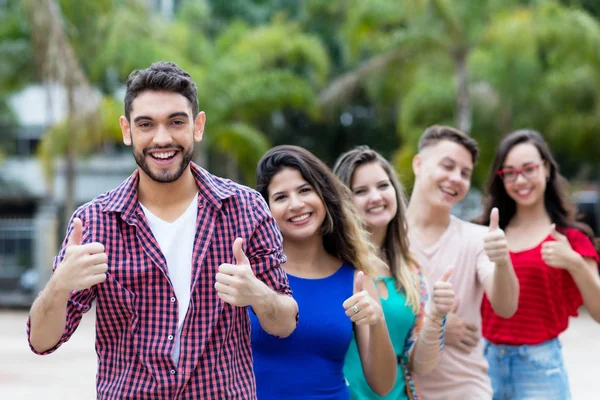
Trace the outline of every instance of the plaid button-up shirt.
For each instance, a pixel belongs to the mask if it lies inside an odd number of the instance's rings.
[[[277,292],[292,295],[286,276],[280,265],[285,259],[282,253],[282,240],[279,230],[264,201],[258,193],[231,181],[213,176],[194,164],[189,164],[198,186],[198,215],[192,262],[192,280],[190,304],[181,332],[181,353],[179,364],[175,366],[171,356],[178,327],[178,301],[169,278],[166,261],[149,227],[139,204],[137,192],[138,172],[134,173],[116,189],[100,196],[78,209],[73,216],[81,218],[84,224],[83,243],[100,242],[105,246],[109,268],[106,281],[89,289],[72,292],[67,305],[66,327],[62,337],[55,347],[41,354],[49,354],[69,339],[76,329],[82,317],[96,298],[96,349],[98,356],[97,399],[216,399],[254,399],[256,395],[249,335],[250,328],[247,308],[230,306],[218,298],[214,285],[218,266],[222,263],[234,263],[232,244],[238,236],[245,240],[245,250],[256,276]],[[64,259],[66,240],[54,262],[54,269]],[[72,230],[72,220],[67,233],[67,238]],[[27,333],[29,339],[30,325],[28,320]]]

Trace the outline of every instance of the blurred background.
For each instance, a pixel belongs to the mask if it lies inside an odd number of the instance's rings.
[[[533,128],[544,134],[572,187],[572,195],[584,219],[598,234],[600,225],[600,0],[55,0],[0,0],[0,307],[25,310],[49,277],[51,262],[64,235],[66,221],[77,206],[118,185],[136,166],[129,148],[123,146],[118,120],[123,111],[124,82],[131,71],[161,60],[174,61],[191,74],[198,87],[200,108],[207,113],[206,136],[196,151],[196,161],[211,172],[253,186],[255,165],[262,154],[274,144],[295,144],[308,148],[330,165],[340,153],[360,144],[368,144],[392,160],[409,191],[412,174],[410,164],[420,133],[432,123],[454,125],[479,140],[482,154],[468,198],[453,211],[467,220],[479,216],[481,196],[492,155],[503,134],[519,128]],[[19,318],[17,314],[0,311],[0,327]],[[11,345],[0,338],[0,352]],[[585,329],[599,329],[590,323]],[[0,395],[3,374],[0,369]]]

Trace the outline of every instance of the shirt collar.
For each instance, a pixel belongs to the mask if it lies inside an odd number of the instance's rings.
[[[231,181],[216,177],[192,162],[190,162],[189,166],[198,186],[198,199],[199,205],[206,203],[220,210],[223,200],[232,196],[236,193],[235,188]],[[109,193],[103,205],[103,212],[121,212],[124,220],[129,220],[129,217],[133,215],[138,208],[138,195],[139,171],[137,168],[130,176],[115,189]]]

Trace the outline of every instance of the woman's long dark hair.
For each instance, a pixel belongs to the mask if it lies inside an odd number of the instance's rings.
[[[506,136],[499,144],[488,178],[487,197],[484,212],[479,222],[485,225],[489,224],[491,210],[495,207],[499,209],[499,226],[504,230],[516,212],[516,203],[506,192],[502,179],[498,176],[498,172],[502,167],[509,152],[514,146],[524,143],[530,143],[536,147],[541,156],[542,160],[546,162],[549,168],[549,175],[544,196],[545,208],[552,222],[560,230],[566,227],[577,229],[586,234],[598,248],[592,229],[587,225],[576,220],[576,208],[568,196],[568,182],[559,172],[559,167],[542,135],[536,131],[527,129],[514,131]]]
[[[297,146],[284,145],[274,147],[265,154],[258,163],[256,175],[257,179],[256,188],[269,205],[268,187],[273,177],[284,168],[291,168],[297,170],[302,176],[314,189],[324,204],[326,212],[326,218],[322,226],[323,244],[327,252],[371,276],[375,276],[374,269],[375,263],[382,262],[376,254],[375,250],[368,239],[368,235],[362,227],[348,189],[331,171],[325,164],[309,151]]]

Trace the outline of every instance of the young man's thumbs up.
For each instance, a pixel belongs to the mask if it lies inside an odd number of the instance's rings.
[[[490,214],[490,222],[489,229],[484,239],[484,250],[489,259],[497,265],[505,266],[510,264],[510,255],[504,231],[499,226],[499,212],[497,208],[493,208]]]
[[[219,266],[218,271],[215,277],[216,281],[214,286],[218,295],[222,300],[231,305],[240,307],[251,306],[260,300],[261,296],[265,296],[266,285],[256,278],[252,269],[248,258],[243,251],[244,239],[238,238],[233,243],[232,250],[236,264],[223,263]]]
[[[489,232],[493,232],[499,228],[499,213],[498,209],[494,207],[491,211],[490,216]]]
[[[63,260],[57,268],[56,272],[53,277],[58,284],[60,291],[69,292],[73,290],[83,290],[105,281],[107,277],[108,265],[108,257],[102,244],[97,242],[83,244],[83,221],[79,218],[74,218],[72,222],[72,227],[67,242]]]
[[[432,296],[432,316],[435,317],[441,318],[447,315],[453,308],[455,297],[453,287],[449,280],[454,270],[454,267],[449,267],[445,272],[441,279],[434,284]]]
[[[82,243],[83,228],[83,224],[80,218],[74,218],[73,221],[73,228],[70,235],[69,236],[67,244],[68,246],[75,245],[81,245]]]
[[[239,265],[250,265],[250,262],[243,250],[243,247],[244,241],[242,238],[238,238],[234,241],[233,248],[233,253],[236,260],[236,264]]]

